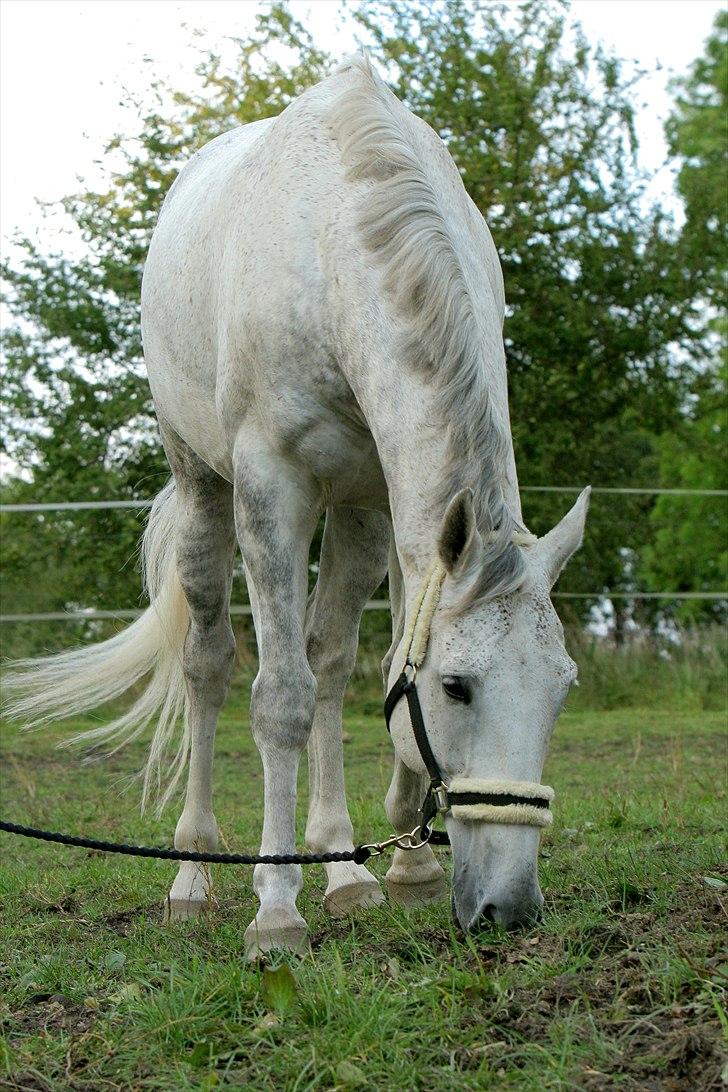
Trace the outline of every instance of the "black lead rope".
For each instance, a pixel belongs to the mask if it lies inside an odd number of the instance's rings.
[[[412,849],[424,844],[449,845],[450,841],[446,832],[434,831],[432,825],[439,812],[446,812],[451,805],[487,804],[501,806],[524,804],[545,809],[549,807],[548,799],[517,796],[513,794],[466,791],[452,792],[448,790],[429,742],[415,683],[415,669],[409,662],[386,696],[384,710],[388,732],[392,713],[402,697],[406,698],[413,732],[419,751],[430,778],[430,784],[420,811],[421,818],[419,827],[409,834],[389,838],[383,842],[360,845],[349,851],[309,854],[260,855],[201,852],[131,845],[80,837],[18,825],[0,820],[0,831],[25,837],[103,852],[146,858],[216,864],[249,865],[301,865],[352,862],[362,864],[392,845],[404,849]],[[412,669],[412,678],[408,677],[407,668]]]
[[[0,831],[25,837],[108,853],[114,853],[145,858],[215,864],[248,865],[302,865],[351,862],[362,864],[381,853],[383,849],[398,843],[398,838],[391,838],[382,843],[360,845],[349,851],[309,854],[262,855],[201,852],[131,845],[75,836],[23,826],[0,820]],[[437,764],[428,742],[421,709],[414,684],[403,673],[384,702],[388,729],[392,710],[403,694],[406,694],[416,739],[434,782],[423,805],[419,837],[420,841],[438,844],[449,844],[448,835],[431,831],[430,826],[438,811],[432,791],[434,784],[442,785]],[[404,835],[403,840],[412,840],[414,835]]]
[[[109,842],[73,836],[0,821],[0,830],[21,836],[109,853],[166,860],[219,864],[248,865],[267,864],[271,865],[336,863],[353,861],[358,864],[364,863],[379,852],[376,846],[359,845],[352,851],[332,852],[320,854],[258,855],[186,851]]]

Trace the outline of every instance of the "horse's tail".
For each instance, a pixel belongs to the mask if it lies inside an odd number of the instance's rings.
[[[144,534],[142,550],[144,582],[151,604],[140,617],[120,633],[101,643],[44,658],[21,660],[13,664],[5,682],[10,698],[5,709],[11,717],[23,720],[28,728],[89,711],[118,697],[146,677],[145,687],[127,711],[105,725],[75,734],[66,743],[91,743],[95,752],[112,742],[111,753],[143,732],[156,719],[149,756],[143,774],[142,808],[152,789],[160,790],[167,753],[181,721],[183,731],[169,769],[169,781],[159,803],[160,811],[171,795],[187,762],[189,743],[182,655],[189,619],[187,603],[176,571],[175,536],[177,504],[174,482],[170,482],[155,499]]]

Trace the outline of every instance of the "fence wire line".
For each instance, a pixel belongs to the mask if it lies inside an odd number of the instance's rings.
[[[32,613],[10,613],[0,615],[0,623],[58,621],[125,620],[138,618],[144,613],[142,609],[56,611]],[[143,510],[152,507],[153,500],[104,500],[98,501],[0,504],[0,513],[28,513],[32,512],[124,509]],[[698,600],[724,600],[728,598],[728,592],[602,592],[577,593],[555,592],[553,598],[567,599]],[[727,497],[728,490],[625,487],[592,487],[592,494]],[[581,486],[521,486],[521,492],[548,493],[581,493]],[[367,602],[364,610],[378,610],[389,609],[389,602],[384,599]],[[236,605],[229,608],[232,615],[251,615],[250,606]]]
[[[122,609],[116,610],[65,611],[33,613],[10,613],[0,615],[0,624],[7,623],[58,621],[129,620],[137,619],[145,612],[141,609]],[[553,599],[575,599],[579,600],[594,599],[663,600],[728,600],[728,592],[611,592],[604,592],[582,593],[557,592],[552,594]],[[364,610],[373,611],[389,609],[390,605],[388,600],[372,600],[365,605]],[[233,616],[250,616],[251,608],[246,605],[232,605],[229,612]]]
[[[152,507],[153,500],[109,500],[95,501],[0,504],[0,513],[19,513],[28,512],[124,509],[143,510]],[[655,495],[722,497],[728,496],[728,490],[665,488],[619,487],[592,487],[592,494]],[[520,492],[551,493],[581,493],[582,487],[578,486],[520,486]]]

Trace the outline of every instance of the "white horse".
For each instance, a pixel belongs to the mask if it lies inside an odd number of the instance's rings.
[[[438,572],[416,679],[428,737],[444,777],[471,786],[538,786],[552,729],[576,673],[549,592],[560,571],[582,539],[589,490],[551,532],[537,542],[523,528],[509,420],[503,343],[504,291],[495,245],[442,140],[398,101],[362,56],[355,56],[277,116],[237,129],[210,142],[185,166],[166,198],[151,245],[141,290],[144,349],[160,429],[174,478],[156,500],[145,535],[146,578],[152,605],[137,622],[104,644],[24,664],[13,680],[16,713],[32,723],[94,707],[147,680],[127,714],[82,738],[121,743],[157,721],[144,782],[145,799],[171,764],[165,802],[189,762],[186,802],[174,836],[177,849],[214,850],[219,841],[211,794],[214,736],[236,649],[228,609],[236,543],[242,551],[261,661],[251,700],[252,729],[264,768],[265,806],[261,853],[293,852],[297,773],[301,751],[308,744],[311,789],[306,841],[317,852],[352,849],[352,828],[345,799],[342,742],[342,698],[355,659],[361,610],[388,570],[394,634],[383,672],[393,682],[402,671],[425,584]],[[446,820],[454,854],[453,907],[464,929],[490,918],[509,927],[530,920],[543,902],[537,878],[538,828],[527,821],[493,822],[477,807],[448,810]],[[257,866],[253,883],[261,905],[245,936],[251,956],[275,946],[301,947],[307,927],[297,908],[301,868]],[[385,810],[398,833],[415,828],[427,781],[404,701],[391,714],[395,766]],[[394,895],[409,904],[442,894],[445,876],[429,846],[396,852],[385,881]],[[363,865],[327,864],[326,905],[335,916],[383,899],[378,882]],[[210,905],[210,871],[183,862],[167,899],[170,916],[187,917]],[[317,521],[326,514],[317,588],[307,600],[308,554]],[[167,758],[178,720],[185,726],[172,763]]]

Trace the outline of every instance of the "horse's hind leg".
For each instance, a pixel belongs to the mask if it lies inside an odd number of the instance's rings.
[[[386,574],[390,524],[385,516],[377,512],[341,507],[328,510],[322,545],[318,582],[307,613],[306,634],[308,659],[317,681],[316,708],[312,732],[308,747],[310,778],[309,813],[306,834],[307,843],[317,852],[350,851],[353,847],[353,833],[345,796],[343,763],[342,708],[345,687],[355,664],[360,617],[365,604]],[[364,866],[348,863],[326,864],[328,883],[324,903],[332,916],[339,917],[359,906],[383,902],[383,897],[378,882]]]
[[[190,752],[187,790],[184,808],[176,828],[175,847],[181,850],[216,851],[218,842],[218,827],[212,808],[212,776],[214,741],[218,715],[226,693],[236,649],[229,617],[229,603],[233,561],[236,547],[231,484],[218,476],[174,434],[162,428],[165,447],[175,478],[178,496],[178,517],[176,551],[178,573],[190,611],[190,623],[184,646],[183,667],[187,687]],[[210,867],[184,861],[178,871],[167,900],[166,918],[179,919],[190,918],[211,905]]]
[[[307,741],[314,712],[316,683],[306,657],[304,636],[309,548],[321,508],[318,493],[312,482],[294,474],[289,463],[270,449],[261,433],[252,430],[238,436],[235,452],[235,509],[237,529],[254,606],[260,664],[251,694],[251,726],[264,768],[264,818],[261,845],[262,854],[287,855],[295,852],[295,819],[297,776],[300,755]],[[271,948],[282,947],[298,950],[305,946],[307,927],[295,904],[303,882],[299,865],[257,865],[254,872],[254,886],[261,907],[245,934],[247,958],[254,958]]]

